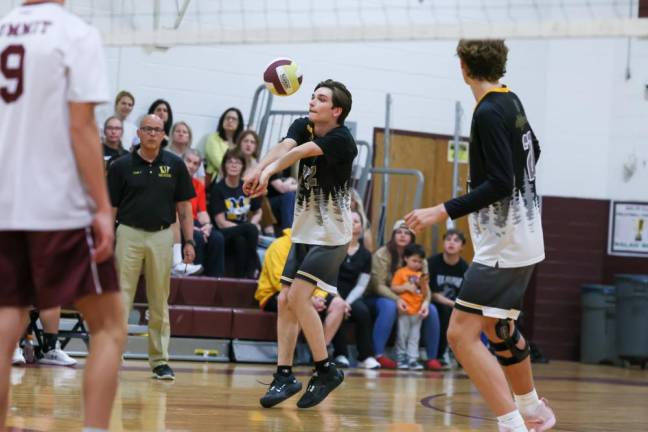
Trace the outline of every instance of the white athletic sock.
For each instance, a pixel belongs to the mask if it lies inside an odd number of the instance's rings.
[[[501,416],[497,417],[499,424],[508,428],[513,432],[528,432],[523,419],[519,411],[516,410]]]
[[[82,432],[106,432],[109,430],[107,429],[97,428],[85,427],[82,430]]]
[[[534,414],[536,410],[540,403],[535,387],[530,393],[522,395],[514,395],[515,402],[519,410],[523,416],[529,416]]]
[[[175,243],[177,244],[173,244],[173,264],[174,266],[181,263],[183,261],[182,254],[182,248],[180,243]]]

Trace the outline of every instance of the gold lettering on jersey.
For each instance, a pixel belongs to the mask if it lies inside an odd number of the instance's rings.
[[[516,117],[516,122],[515,124],[516,128],[521,129],[523,129],[528,123],[528,121],[525,115],[521,114],[518,114]]]
[[[15,37],[34,34],[45,34],[52,23],[51,21],[31,21],[33,22],[10,23],[6,23],[0,26],[0,37],[6,36],[9,37]]]
[[[309,123],[308,125],[307,123],[306,129],[309,135],[309,140],[311,140],[311,142],[314,138],[314,131],[313,126]]]
[[[143,172],[140,170],[136,170],[138,171],[133,171],[132,174],[135,175],[139,175]]]
[[[158,177],[171,178],[170,167],[165,165],[159,167],[159,171]]]

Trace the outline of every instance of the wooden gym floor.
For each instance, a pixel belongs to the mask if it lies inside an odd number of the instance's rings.
[[[151,379],[147,362],[126,360],[122,368],[120,386],[112,417],[112,431],[340,431],[418,432],[423,431],[496,431],[496,423],[461,369],[442,373],[348,370],[344,384],[317,408],[299,411],[295,405],[298,395],[272,409],[262,409],[257,402],[266,389],[260,382],[269,382],[274,368],[268,365],[217,364],[177,362],[172,363],[177,375],[176,382],[160,382]],[[557,431],[648,431],[648,371],[555,361],[547,365],[535,365],[536,383],[541,395],[548,398],[558,417]],[[75,368],[39,366],[13,367],[11,376],[12,392],[8,422],[14,431],[72,431],[81,429],[81,403],[80,394],[83,362]],[[301,366],[296,372],[305,385],[310,370]]]

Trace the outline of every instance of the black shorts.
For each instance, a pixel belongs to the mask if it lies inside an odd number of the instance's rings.
[[[477,263],[472,263],[465,274],[462,286],[454,307],[459,310],[482,315],[488,317],[503,319],[517,319],[521,311],[524,295],[534,269],[535,265],[515,268],[506,268],[490,267]]]
[[[288,256],[281,279],[282,283],[290,286],[295,278],[301,279],[331,294],[337,295],[337,285],[339,269],[347,254],[348,244],[335,246],[317,245],[312,245],[297,243],[293,243]]]
[[[40,309],[46,309],[57,306],[67,306],[87,295],[97,295],[102,293],[119,291],[115,262],[113,257],[101,263],[95,263],[92,259],[91,251],[94,241],[90,228],[55,231],[0,231],[0,274],[3,278],[0,284],[0,306],[21,307],[35,306]]]
[[[263,310],[267,312],[273,312],[278,313],[278,298],[280,293],[278,291],[268,299],[264,305]],[[322,311],[318,312],[321,318],[324,319],[326,315],[328,309],[334,297],[334,295],[327,293],[325,299],[325,307]]]

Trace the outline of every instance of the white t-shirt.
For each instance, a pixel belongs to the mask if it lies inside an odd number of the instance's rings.
[[[74,229],[90,225],[94,204],[84,187],[78,171],[71,143],[68,102],[85,102],[100,103],[108,101],[106,69],[101,38],[96,30],[57,3],[42,3],[17,7],[0,20],[0,124],[0,218],[0,230],[53,230]]]

